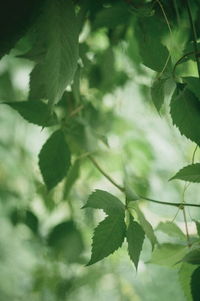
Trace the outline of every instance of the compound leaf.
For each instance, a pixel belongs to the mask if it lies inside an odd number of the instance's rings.
[[[65,177],[68,170],[70,166],[70,161],[71,155],[63,133],[62,130],[57,130],[57,131],[53,133],[43,146],[40,152],[39,157],[39,165],[43,178],[48,190],[52,189],[54,187]]]

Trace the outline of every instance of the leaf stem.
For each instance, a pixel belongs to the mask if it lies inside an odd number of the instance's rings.
[[[177,207],[181,209],[182,209],[186,206],[195,207],[199,207],[200,209],[200,204],[186,203],[180,202],[182,203],[175,203],[160,201],[149,198],[142,196],[138,196],[138,200],[142,200],[141,199],[151,202],[156,203],[162,205],[167,205]],[[101,167],[98,163],[93,157],[94,156],[88,155],[88,157],[93,164],[99,171],[102,175],[106,177],[110,183],[111,183],[122,192],[125,194],[126,194],[125,188],[122,186],[116,183]]]
[[[192,33],[193,39],[193,43],[195,55],[197,66],[198,74],[200,79],[200,64],[198,56],[198,50],[197,39],[197,35],[194,23],[192,17],[192,16],[189,0],[185,0],[189,20]]]

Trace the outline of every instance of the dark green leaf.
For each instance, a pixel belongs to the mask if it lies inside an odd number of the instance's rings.
[[[30,98],[37,97],[36,99],[45,98],[49,100],[50,104],[54,104],[61,98],[66,86],[70,84],[77,68],[78,52],[78,25],[74,10],[74,6],[71,0],[66,1],[62,0],[55,1],[47,0],[43,14],[40,21],[40,29],[46,42],[46,50],[44,59],[37,65],[32,72],[30,80]],[[39,36],[41,36],[40,32]]]
[[[181,230],[175,223],[171,222],[160,222],[156,229],[163,232],[164,233],[165,233],[171,237],[172,235],[172,237],[176,237],[180,239],[185,239],[185,235]]]
[[[111,254],[119,248],[120,248],[124,240],[126,233],[126,227],[123,216],[116,214],[118,215],[114,215],[106,217],[96,228],[94,232],[92,247],[92,253],[91,258],[88,264],[86,265],[90,265],[95,263],[110,255]]]
[[[164,93],[164,89],[166,80],[165,78],[163,79],[159,78],[155,80],[151,88],[151,97],[155,107],[157,110],[159,112],[164,102],[164,98],[165,94]]]
[[[187,85],[187,88],[192,92],[193,92],[200,102],[200,79],[195,77],[184,77],[183,80]]]
[[[183,262],[185,262],[196,265],[199,264],[200,264],[200,248],[197,248],[190,251],[190,252],[185,255],[182,259]]]
[[[200,181],[200,163],[196,163],[187,166],[183,168],[174,176],[169,180],[178,179],[190,182],[199,183]]]
[[[66,221],[68,222],[63,222],[55,226],[50,232],[48,238],[48,244],[58,255],[62,256],[70,262],[74,262],[78,260],[84,248],[82,236],[78,229],[76,227],[73,221]]]
[[[62,130],[57,130],[56,133],[55,131],[43,146],[40,152],[39,157],[39,166],[45,183],[48,189],[49,190],[56,186],[66,175],[68,170],[70,166],[70,161],[71,155],[63,133]]]
[[[196,226],[198,235],[200,238],[200,222],[199,221],[195,221]]]
[[[54,113],[51,114],[49,110],[48,105],[40,101],[33,102],[29,101],[21,101],[19,102],[7,102],[3,104],[5,104],[16,110],[24,119],[31,123],[41,126],[45,127],[54,125],[58,123],[56,114]]]
[[[102,209],[106,212],[105,213],[109,215],[120,214],[123,216],[124,216],[124,212],[125,208],[122,202],[117,198],[111,194],[105,191],[101,190],[96,190],[96,191],[92,193],[89,197],[87,203],[82,207],[85,208],[89,208]]]
[[[37,217],[32,211],[28,210],[26,210],[24,219],[24,223],[33,231],[33,233],[37,234],[38,232],[39,222]]]
[[[199,101],[192,92],[187,89],[185,89],[177,95],[177,92],[175,92],[171,102],[171,109],[170,111],[173,122],[179,129],[180,133],[188,138],[197,144],[200,145],[200,134],[199,136],[200,130],[200,103]]]
[[[192,292],[193,301],[199,301],[200,299],[200,267],[198,267],[193,273],[191,279],[191,294]]]
[[[132,261],[133,261],[136,268],[137,270],[140,255],[142,248],[145,236],[145,234],[142,228],[137,222],[133,221],[133,218],[130,218],[129,226],[128,227],[126,237],[127,235],[128,249],[129,255]]]

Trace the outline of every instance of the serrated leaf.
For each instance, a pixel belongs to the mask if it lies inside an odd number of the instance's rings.
[[[156,243],[157,243],[157,239],[154,233],[154,231],[151,225],[147,220],[142,212],[139,207],[135,204],[135,208],[138,218],[139,221],[143,229],[146,234],[147,238],[150,240],[152,247],[153,250]]]
[[[183,263],[178,273],[179,275],[179,280],[185,296],[186,296],[187,300],[188,301],[192,301],[192,297],[190,288],[190,284],[191,276],[193,272],[196,267],[186,263]]]
[[[190,182],[199,183],[200,181],[200,163],[196,163],[187,166],[183,168],[174,176],[169,180],[178,179]]]
[[[164,93],[164,89],[166,80],[165,78],[161,79],[159,78],[155,80],[151,88],[151,97],[154,105],[158,112],[159,112],[164,102],[164,98],[165,94]]]
[[[41,26],[40,29],[43,33],[43,37],[46,41],[46,47],[47,47],[44,59],[36,65],[31,74],[30,81],[30,98],[37,96],[37,99],[44,98],[48,99],[51,105],[57,102],[61,98],[66,86],[70,84],[72,80],[77,67],[78,53],[78,25],[72,1],[59,0],[57,1],[47,0],[40,22]],[[39,34],[39,35],[41,39],[41,34]]]
[[[71,155],[63,133],[62,130],[57,130],[57,131],[53,133],[43,146],[40,152],[39,157],[39,165],[43,178],[48,190],[52,189],[54,187],[65,177],[70,166]]]
[[[187,85],[187,88],[192,92],[193,92],[200,102],[200,79],[195,77],[184,77],[183,80]]]
[[[123,216],[124,216],[124,212],[125,208],[122,202],[117,198],[111,194],[105,191],[101,190],[96,190],[96,191],[92,193],[89,197],[87,203],[82,207],[85,208],[90,208],[99,209],[103,209],[105,213],[109,215],[114,214],[119,214]]]
[[[182,92],[177,95],[177,92],[175,92],[172,98],[171,105],[171,109],[170,111],[173,122],[173,124],[177,126],[181,134],[185,136],[192,141],[199,145],[200,145],[200,134],[199,136],[200,130],[200,103],[199,101],[192,92],[185,88]]]
[[[200,264],[200,248],[195,248],[197,249],[194,249],[187,253],[182,259],[183,262],[185,262],[196,265],[199,264]]]
[[[198,267],[193,273],[191,279],[191,294],[192,292],[193,301],[199,301],[200,299],[200,267]]]
[[[176,237],[178,237],[180,239],[185,239],[185,235],[181,230],[175,223],[171,222],[167,221],[169,222],[160,222],[156,229],[156,230],[163,231],[161,232],[165,233],[171,237],[171,236]]]
[[[153,263],[165,266],[172,266],[180,262],[181,258],[184,256],[187,251],[187,248],[184,246],[179,244],[174,244],[166,243],[159,245],[154,251],[150,262]]]
[[[41,126],[45,127],[52,126],[58,123],[56,114],[54,113],[50,113],[48,106],[48,105],[40,101],[35,102],[27,101],[22,101],[18,102],[6,102],[2,103],[5,104],[9,106],[15,110],[26,120],[31,123]]]
[[[142,248],[145,236],[145,231],[144,233],[143,229],[137,222],[133,221],[133,218],[130,218],[126,236],[127,236],[128,248],[128,252],[130,257],[134,264],[137,270],[140,255]]]
[[[124,221],[124,217],[120,215],[113,215],[105,218],[95,229],[93,238],[91,259],[87,265],[91,265],[99,261],[108,256],[114,252],[119,248],[120,248],[124,240],[126,233],[126,226]]]

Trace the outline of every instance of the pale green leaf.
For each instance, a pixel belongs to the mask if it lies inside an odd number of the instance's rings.
[[[175,244],[165,243],[166,244],[159,245],[154,251],[151,258],[150,262],[153,263],[165,266],[173,266],[179,262],[180,262],[182,258],[185,254],[187,252],[187,248],[184,246],[179,244]]]
[[[58,1],[47,0],[43,13],[40,20],[40,29],[46,42],[46,49],[44,59],[36,65],[31,74],[30,81],[30,98],[37,96],[37,98],[45,98],[49,100],[50,104],[54,104],[61,98],[66,86],[70,84],[77,68],[78,52],[78,25],[74,10],[74,6],[71,0],[66,1],[64,0],[56,0]],[[41,32],[38,37],[41,38]]]
[[[179,275],[179,280],[185,296],[186,296],[187,300],[188,301],[192,301],[192,297],[190,288],[190,284],[191,276],[193,272],[196,267],[190,264],[184,263],[182,263],[181,267],[178,273]]]
[[[134,264],[137,270],[140,255],[142,248],[145,236],[145,232],[144,232],[142,227],[137,222],[133,221],[133,218],[130,218],[126,236],[127,236],[128,248],[128,252],[130,257]]]
[[[170,236],[179,238],[179,239],[183,239],[183,240],[185,239],[185,235],[181,230],[175,223],[167,221],[168,222],[160,222],[156,229],[163,232],[164,233]]]
[[[199,183],[200,181],[200,163],[196,163],[187,166],[183,168],[174,176],[169,180],[178,179],[190,182]]]
[[[119,248],[120,248],[124,240],[126,233],[126,227],[123,216],[116,214],[118,215],[114,215],[106,217],[96,228],[94,232],[92,247],[92,253],[91,258],[88,264],[86,265],[90,265],[95,263],[110,255],[111,254]]]
[[[173,122],[179,129],[180,133],[188,138],[197,144],[200,145],[200,134],[199,136],[200,130],[200,103],[199,101],[192,92],[187,89],[182,90],[177,96],[177,91],[172,98],[171,105],[171,109],[170,111]]]
[[[82,207],[84,208],[88,208],[103,209],[106,214],[110,215],[115,214],[119,214],[123,216],[124,216],[124,212],[125,208],[122,202],[117,198],[111,194],[105,191],[101,190],[96,190],[96,191],[92,193],[89,197],[87,203]]]
[[[41,126],[46,127],[54,125],[58,123],[56,114],[49,111],[48,105],[40,101],[35,102],[27,101],[22,101],[18,102],[8,102],[4,103],[4,104],[8,105],[15,110],[26,120],[31,123]]]
[[[68,170],[70,166],[70,161],[71,155],[63,133],[62,130],[57,130],[57,131],[53,133],[43,146],[40,152],[39,157],[39,166],[45,183],[48,189],[49,190],[56,186],[66,175]]]

